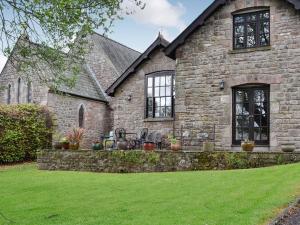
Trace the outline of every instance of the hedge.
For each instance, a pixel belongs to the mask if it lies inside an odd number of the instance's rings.
[[[38,149],[46,148],[50,146],[51,142],[52,124],[49,111],[44,107],[32,104],[22,105],[0,105],[0,164],[27,161],[36,159],[36,153]]]

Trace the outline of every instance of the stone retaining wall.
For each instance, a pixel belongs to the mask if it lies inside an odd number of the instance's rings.
[[[300,162],[300,153],[266,152],[255,152],[251,153],[241,152],[182,152],[160,151],[155,152],[133,151],[103,151],[81,150],[77,151],[65,150],[42,150],[38,152],[37,164],[39,169],[44,170],[59,170],[84,171],[118,173],[155,172],[187,171],[202,170],[214,170],[237,169],[253,168],[292,163]]]

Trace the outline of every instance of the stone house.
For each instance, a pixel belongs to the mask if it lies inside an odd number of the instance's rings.
[[[0,103],[7,104],[33,103],[47,106],[53,114],[57,131],[63,134],[65,134],[74,127],[83,127],[86,131],[83,142],[83,147],[90,147],[92,142],[99,139],[100,135],[109,132],[112,123],[110,115],[109,100],[104,92],[107,85],[121,75],[121,74],[140,54],[140,53],[103,36],[93,32],[87,39],[91,49],[86,57],[86,64],[82,66],[76,82],[75,87],[71,89],[63,85],[59,88],[60,94],[52,92],[49,88],[41,84],[39,79],[33,79],[38,76],[47,76],[47,69],[37,72],[31,75],[31,82],[27,82],[23,74],[17,71],[13,60],[18,57],[10,56],[0,76],[0,86],[5,88],[0,93]],[[23,41],[31,42],[28,39]]]
[[[213,138],[216,150],[239,150],[241,141],[247,139],[254,140],[259,151],[277,151],[284,142],[294,143],[300,149],[300,0],[215,0],[204,12],[170,44],[160,35],[146,51],[141,54],[129,48],[97,34],[90,35],[89,40],[94,45],[86,59],[81,78],[86,82],[79,81],[74,90],[64,90],[67,96],[59,96],[32,83],[32,100],[49,106],[55,112],[61,131],[79,124],[80,112],[84,111],[84,124],[88,131],[88,141],[97,138],[100,134],[119,127],[125,128],[129,133],[136,133],[144,127],[167,134],[172,132],[183,140],[186,148],[201,149],[203,139]],[[22,96],[20,102],[29,99],[28,91],[21,94],[18,75],[9,65],[9,60],[0,77],[0,84],[9,87],[0,96],[2,102],[18,102],[13,96]]]
[[[295,143],[297,148],[300,149],[300,11],[300,0],[215,0],[197,19],[168,46],[165,52],[170,57],[176,60],[176,87],[175,126],[177,131],[183,126],[192,126],[199,125],[203,127],[215,125],[215,132],[216,150],[228,150],[238,148],[242,140],[247,139],[255,140],[258,150],[279,150],[282,143],[290,142]]]

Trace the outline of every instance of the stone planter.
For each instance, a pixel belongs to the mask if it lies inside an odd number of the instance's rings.
[[[253,151],[255,146],[255,142],[253,141],[249,141],[245,142],[242,142],[241,144],[242,150],[247,152],[251,152]]]
[[[284,143],[282,144],[281,145],[281,150],[284,152],[294,152],[296,148],[294,143]]]
[[[155,147],[155,143],[151,142],[145,142],[143,147],[145,151],[154,151]]]

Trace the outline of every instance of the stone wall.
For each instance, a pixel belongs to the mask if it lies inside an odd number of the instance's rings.
[[[242,152],[175,152],[167,151],[155,152],[133,151],[103,151],[81,150],[77,151],[67,150],[41,150],[38,154],[37,160],[38,168],[42,170],[62,170],[81,171],[104,172],[114,173],[125,172],[159,172],[182,171],[207,170],[214,170],[255,168],[260,167],[283,164],[298,162],[300,161],[300,153],[284,153],[278,152],[274,153],[268,152],[263,153],[255,152],[250,153]]]
[[[111,102],[111,107],[113,111],[113,119],[114,129],[120,127],[124,128],[130,132],[139,132],[143,128],[148,128],[150,132],[153,131],[158,131],[163,134],[167,134],[173,131],[173,119],[160,120],[152,119],[145,119],[145,75],[154,72],[165,70],[175,70],[175,61],[165,56],[163,51],[161,48],[151,53],[150,58],[140,65],[136,72],[127,78],[116,91],[115,95]],[[129,102],[128,97],[131,96],[131,100]]]
[[[204,26],[195,31],[176,52],[177,61],[176,74],[176,126],[177,132],[182,125],[192,125],[203,126],[216,124],[216,148],[220,150],[230,150],[232,143],[232,86],[253,83],[262,83],[270,85],[271,112],[270,117],[270,147],[263,150],[273,150],[278,149],[281,143],[291,141],[296,143],[297,148],[300,148],[300,43],[300,13],[294,9],[293,5],[281,0],[260,0],[256,1],[234,0],[223,6],[207,19]],[[232,12],[242,9],[261,6],[270,6],[271,42],[271,47],[258,50],[240,52],[232,50],[233,23]],[[221,80],[225,80],[225,89],[220,91],[219,84]]]
[[[21,78],[20,93],[20,103],[28,103],[27,98],[28,89],[27,74],[22,73],[17,71],[15,67],[17,63],[13,63],[10,58],[5,66],[2,71],[0,77],[0,104],[6,104],[8,96],[8,85],[11,85],[11,104],[17,104],[18,81],[19,78]],[[32,103],[37,103],[43,105],[47,105],[47,94],[48,90],[45,86],[41,85],[38,79],[33,79],[32,76],[37,76],[33,74],[30,74],[31,78],[32,96]]]
[[[110,128],[110,114],[106,103],[101,102],[97,101],[89,100],[83,98],[70,96],[64,95],[66,96],[49,93],[48,98],[48,106],[49,110],[53,113],[54,117],[54,123],[56,127],[56,130],[62,134],[65,134],[73,128],[79,126],[79,110],[82,104],[84,108],[84,123],[85,135],[84,139],[82,143],[82,147],[91,148],[93,141],[99,140],[100,136],[109,132]]]

